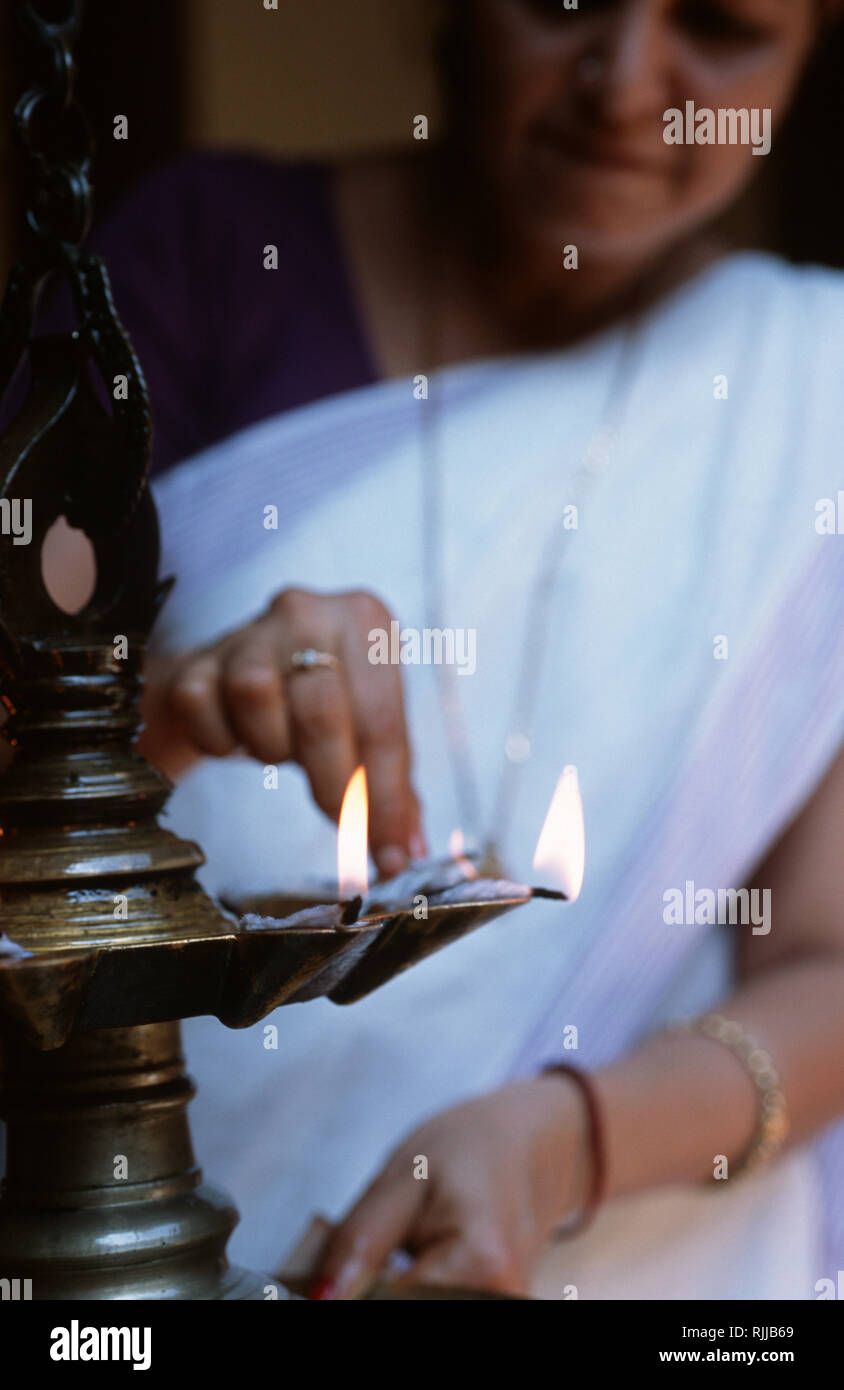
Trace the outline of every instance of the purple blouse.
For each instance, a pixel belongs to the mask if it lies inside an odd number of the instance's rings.
[[[183,156],[143,179],[93,233],[88,247],[105,258],[118,311],[133,341],[149,386],[153,410],[153,474],[254,422],[311,401],[373,382],[378,376],[358,314],[330,198],[331,171],[328,166],[274,162],[247,154],[205,153]],[[69,298],[62,287],[39,316],[39,331],[66,327]],[[277,269],[264,268],[265,248],[277,247]]]

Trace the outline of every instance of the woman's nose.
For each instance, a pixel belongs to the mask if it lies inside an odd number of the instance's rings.
[[[663,111],[668,103],[670,43],[665,5],[659,0],[626,0],[599,28],[582,61],[582,70],[597,112],[607,124],[628,124]]]

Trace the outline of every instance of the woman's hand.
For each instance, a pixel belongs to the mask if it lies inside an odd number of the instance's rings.
[[[366,767],[370,805],[370,845],[381,874],[388,876],[403,869],[408,855],[425,854],[418,803],[411,786],[411,760],[398,666],[369,663],[369,632],[376,627],[389,631],[390,613],[372,594],[358,592],[324,595],[289,588],[278,595],[261,617],[207,647],[175,661],[151,664],[143,712],[148,726],[140,745],[142,752],[174,777],[202,755],[225,757],[239,748],[267,765],[293,760],[306,770],[316,804],[331,818],[337,819],[346,785],[358,764]],[[338,669],[290,670],[292,653],[310,647],[338,657]]]
[[[413,1257],[413,1267],[396,1282],[402,1285],[429,1284],[459,1286],[518,1294],[527,1292],[538,1257],[555,1229],[579,1207],[585,1180],[586,1115],[579,1094],[562,1077],[550,1076],[511,1085],[448,1110],[421,1126],[402,1143],[332,1237],[310,1297],[324,1299],[352,1297],[376,1276],[394,1250],[403,1249]],[[428,1177],[415,1177],[425,1159]]]

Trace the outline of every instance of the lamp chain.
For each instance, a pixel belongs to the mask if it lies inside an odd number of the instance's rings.
[[[23,153],[27,164],[28,182],[25,216],[30,231],[42,247],[43,263],[60,263],[62,247],[79,246],[88,231],[92,209],[92,191],[89,177],[93,148],[90,127],[74,95],[75,65],[70,46],[79,27],[81,8],[77,0],[63,0],[60,17],[50,20],[43,15],[38,0],[18,0],[15,13],[19,26],[30,42],[36,67],[36,79],[18,101],[14,114],[13,132],[17,146]]]
[[[27,177],[25,216],[28,238],[21,257],[12,267],[0,313],[0,396],[13,379],[32,339],[37,303],[45,281],[56,271],[67,277],[79,330],[67,335],[95,363],[110,400],[111,430],[109,458],[83,451],[68,480],[65,513],[71,525],[119,530],[132,518],[146,485],[151,439],[151,419],[148,393],[141,367],[115,308],[103,260],[81,249],[90,225],[93,201],[90,175],[95,145],[88,122],[74,94],[75,66],[71,49],[83,13],[80,0],[16,0],[14,14],[28,41],[35,67],[35,78],[16,105],[13,121],[14,142],[24,156]]]

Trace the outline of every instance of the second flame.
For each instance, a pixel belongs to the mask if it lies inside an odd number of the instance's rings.
[[[559,777],[534,855],[533,867],[546,875],[573,901],[580,895],[584,875],[585,853],[585,837],[582,806],[577,770],[572,764],[564,767]]]

